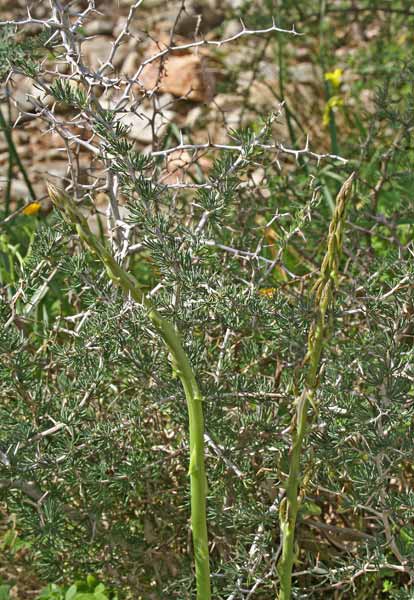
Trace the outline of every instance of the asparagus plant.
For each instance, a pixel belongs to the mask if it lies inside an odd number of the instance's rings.
[[[218,600],[235,600],[295,595],[319,600],[328,596],[380,598],[388,590],[393,598],[407,600],[414,576],[412,563],[414,502],[412,490],[413,357],[412,332],[412,195],[413,72],[383,40],[398,36],[409,21],[402,11],[391,11],[381,33],[363,47],[363,67],[344,95],[344,111],[337,114],[337,134],[351,132],[340,139],[345,157],[359,157],[359,199],[348,211],[347,261],[342,270],[340,311],[332,307],[341,243],[346,197],[339,196],[325,260],[321,244],[329,219],[341,157],[316,154],[305,140],[309,129],[307,103],[293,100],[289,107],[291,148],[278,124],[281,113],[262,129],[261,119],[271,108],[254,99],[273,40],[257,44],[253,36],[283,33],[272,20],[274,8],[270,2],[243,3],[241,30],[227,39],[210,37],[183,44],[171,36],[169,45],[145,60],[132,75],[119,66],[129,37],[135,46],[140,0],[131,3],[116,39],[109,43],[107,59],[97,68],[87,51],[89,21],[95,18],[93,0],[82,11],[75,2],[43,1],[15,21],[0,42],[0,63],[23,121],[60,137],[67,150],[68,168],[65,181],[76,199],[92,199],[98,216],[107,203],[107,232],[113,248],[91,233],[77,205],[64,194],[50,190],[71,226],[66,226],[55,210],[32,219],[33,239],[17,266],[13,246],[21,253],[27,219],[17,211],[3,220],[0,259],[8,258],[0,266],[3,285],[10,260],[19,276],[0,288],[0,497],[21,537],[31,545],[30,559],[42,578],[58,582],[97,572],[128,598],[193,599],[185,469],[187,408],[181,400],[183,383],[195,432],[190,441],[194,541],[205,534],[204,504],[206,485],[194,457],[202,446],[202,411],[206,414],[209,489],[208,512],[212,596]],[[200,137],[200,126],[219,122],[214,103],[206,103],[193,131],[179,109],[176,121],[165,113],[165,135],[156,128],[167,99],[161,92],[171,57],[184,55],[201,47],[217,49],[235,77],[257,63],[240,100],[244,130],[229,132],[227,139]],[[145,118],[151,105],[152,152],[136,143],[124,117]],[[280,17],[312,35],[312,4],[285,6]],[[32,97],[32,109],[23,106],[13,91],[17,73],[46,94]],[[360,89],[368,68],[379,88],[378,98],[369,108]],[[41,63],[21,40],[42,28]],[[236,63],[221,46],[241,38],[246,62]],[[206,545],[196,557],[197,576],[208,595],[208,559],[199,567]],[[144,70],[161,66],[154,89],[143,90]],[[338,43],[332,32],[330,57],[323,69],[335,72]],[[324,188],[326,202],[312,202],[313,179]],[[282,98],[268,86],[275,101],[289,96],[290,82],[282,81]],[[379,25],[374,11],[359,13],[364,22]],[[325,11],[324,25],[335,14],[346,21],[350,12]],[[307,290],[322,262],[322,270],[312,296]],[[291,578],[298,546],[302,568]],[[285,63],[295,80],[296,54]],[[315,502],[320,513],[305,514],[307,501]],[[283,546],[278,578],[276,566],[280,539]],[[295,419],[291,422],[291,398],[297,398]],[[312,147],[323,147],[323,135],[312,139]],[[399,53],[411,37],[400,36]],[[346,105],[354,92],[352,115]],[[322,350],[330,338],[330,356]],[[229,128],[224,109],[222,130]]]
[[[92,253],[102,262],[111,281],[134,300],[145,307],[148,317],[158,332],[168,349],[172,359],[172,365],[183,386],[188,408],[189,426],[189,442],[190,454],[188,471],[191,484],[191,526],[193,539],[195,568],[198,600],[210,600],[211,596],[208,539],[206,516],[206,498],[207,488],[204,459],[204,424],[201,394],[189,360],[181,342],[179,334],[174,324],[163,318],[155,308],[136,279],[117,263],[109,250],[93,234],[85,218],[67,194],[48,183],[48,192],[53,203],[62,213],[69,224],[75,227],[79,237]]]
[[[289,458],[289,472],[285,487],[287,492],[279,506],[279,514],[282,549],[282,554],[278,566],[280,581],[279,600],[291,600],[292,571],[297,553],[295,546],[295,531],[300,501],[298,497],[301,481],[301,455],[310,423],[309,410],[313,411],[312,417],[316,417],[318,412],[317,399],[318,379],[323,348],[329,334],[331,318],[328,311],[332,304],[337,281],[342,250],[342,243],[347,201],[350,195],[355,173],[352,173],[341,187],[336,200],[336,205],[330,225],[327,242],[327,250],[320,269],[320,274],[313,288],[314,301],[316,316],[309,330],[307,351],[304,361],[307,371],[304,388],[295,402],[295,413],[291,422],[292,442]]]

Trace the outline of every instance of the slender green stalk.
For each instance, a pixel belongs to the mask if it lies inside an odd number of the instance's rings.
[[[285,488],[287,493],[281,503],[279,513],[282,547],[282,555],[277,567],[280,580],[279,600],[291,600],[292,572],[297,552],[295,541],[295,530],[300,501],[298,495],[301,482],[300,460],[309,422],[309,409],[313,408],[312,417],[317,415],[316,393],[318,385],[318,378],[322,352],[331,328],[330,319],[327,312],[334,298],[340,260],[342,252],[342,242],[346,205],[351,189],[355,174],[353,172],[342,186],[336,199],[336,207],[330,224],[327,243],[327,250],[321,266],[319,277],[312,291],[314,296],[316,316],[308,334],[308,347],[304,364],[308,366],[304,388],[300,396],[296,400],[296,411],[292,421],[291,429],[292,433],[292,444],[289,457],[289,472]]]
[[[334,110],[331,108],[329,111],[329,128],[331,143],[331,150],[332,154],[336,155],[340,155],[340,150],[338,142],[337,129]],[[324,87],[325,93],[325,97],[327,103],[332,98],[331,92],[331,85],[330,87],[326,81]]]
[[[11,190],[13,174],[13,165],[14,165],[12,152],[11,154],[9,151],[8,160],[7,183],[6,191],[5,196],[5,210],[4,214],[7,218],[10,212],[11,196]]]
[[[325,36],[324,21],[326,13],[326,0],[321,0],[320,3],[319,28],[319,51],[318,55],[321,68],[323,75],[326,70],[325,52],[326,54],[325,41]],[[332,108],[329,112],[329,130],[331,142],[331,152],[336,155],[340,154],[340,150],[338,140],[336,123],[334,110],[333,112]],[[331,90],[327,81],[324,81],[324,85],[325,101],[328,102],[331,97]]]
[[[278,42],[278,74],[280,95],[282,102],[285,102],[285,93],[284,78],[285,68],[283,63],[284,53],[284,45],[283,41],[282,36],[278,36],[277,40]],[[285,107],[286,119],[287,124],[292,145],[293,148],[296,148],[296,137],[292,122],[291,113],[289,106],[285,103]],[[300,158],[303,163],[302,157],[300,157]]]
[[[0,108],[0,129],[2,129],[6,139],[8,147],[9,155],[9,165],[13,165],[13,162],[18,166],[22,174],[24,180],[26,184],[30,195],[32,200],[36,199],[35,193],[32,186],[26,170],[19,156],[11,135],[10,127],[8,126]],[[8,213],[8,205],[6,211],[6,217]]]
[[[190,363],[181,342],[179,334],[172,323],[163,318],[154,307],[137,281],[119,265],[104,244],[99,241],[91,231],[85,218],[71,199],[64,193],[49,184],[48,191],[53,204],[61,211],[68,222],[74,226],[80,238],[94,255],[102,261],[111,280],[137,302],[145,306],[148,312],[148,316],[163,340],[171,355],[174,369],[181,381],[188,405],[190,450],[189,470],[191,493],[191,522],[194,550],[197,591],[197,600],[211,600],[209,557],[206,515],[206,500],[207,488],[204,459],[204,424],[201,394]]]

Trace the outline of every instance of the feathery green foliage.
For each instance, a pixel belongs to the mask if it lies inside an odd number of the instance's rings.
[[[75,23],[69,30],[63,18],[77,16],[64,10],[60,26],[14,40],[4,28],[0,66],[3,77],[26,73],[57,101],[60,112],[46,124],[62,135],[72,162],[64,192],[51,192],[69,223],[54,209],[45,217],[2,216],[0,238],[0,508],[14,517],[16,534],[38,575],[50,583],[48,595],[96,593],[75,582],[92,573],[118,590],[118,598],[191,600],[199,579],[199,597],[226,600],[285,598],[410,598],[414,571],[413,416],[413,189],[412,161],[413,73],[407,54],[410,44],[411,9],[405,1],[390,9],[385,25],[380,3],[362,3],[355,15],[350,8],[283,2],[276,16],[274,2],[244,3],[239,10],[251,27],[268,27],[273,15],[284,28],[294,23],[314,44],[308,45],[321,80],[312,87],[312,112],[316,84],[323,90],[325,73],[336,68],[335,46],[348,34],[351,17],[366,29],[376,23],[382,31],[340,66],[353,74],[337,92],[343,100],[327,130],[316,131],[312,149],[306,145],[306,107],[288,92],[296,39],[266,38],[262,60],[277,57],[283,89],[270,92],[287,101],[288,139],[279,139],[282,117],[248,119],[250,124],[229,131],[226,145],[187,148],[192,160],[182,184],[171,184],[165,164],[168,150],[160,138],[145,155],[121,118],[131,107],[105,96],[116,73],[82,68],[82,33]],[[42,66],[43,45],[52,46],[69,65],[64,77]],[[109,209],[105,225],[99,229],[103,211],[98,198],[104,189]],[[255,108],[249,85],[242,110],[250,116]],[[347,163],[323,152],[336,143]],[[349,196],[350,173],[357,171],[353,194]],[[0,536],[6,556],[8,533],[2,529]],[[87,152],[87,169],[74,168]],[[326,108],[327,97],[320,103],[320,123]],[[362,91],[369,92],[369,103],[361,104]],[[195,518],[191,540],[189,514]],[[210,163],[202,169],[200,156]]]

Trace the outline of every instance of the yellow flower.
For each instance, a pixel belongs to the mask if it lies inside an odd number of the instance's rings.
[[[271,297],[276,294],[276,288],[263,288],[259,290],[259,294],[265,296]]]
[[[325,73],[324,77],[326,81],[330,81],[333,87],[335,88],[339,88],[342,78],[343,70],[337,67],[334,71]]]
[[[39,211],[41,208],[41,204],[38,202],[32,202],[25,207],[22,212],[25,215],[29,216],[36,215]]]
[[[342,106],[343,104],[343,99],[339,96],[332,96],[328,101],[325,106],[324,112],[323,115],[323,124],[324,126],[328,126],[330,121],[330,116],[331,112],[335,107]]]

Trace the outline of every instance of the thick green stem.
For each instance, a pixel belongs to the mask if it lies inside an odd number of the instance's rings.
[[[327,244],[327,251],[322,263],[319,277],[313,289],[315,300],[316,317],[310,329],[308,337],[308,346],[305,362],[308,366],[306,376],[305,385],[301,395],[295,401],[296,411],[292,421],[291,429],[292,433],[292,442],[289,458],[289,471],[285,486],[286,494],[280,505],[279,515],[282,546],[282,555],[277,567],[280,581],[279,600],[291,600],[292,573],[297,553],[295,546],[295,531],[300,502],[298,497],[301,480],[300,462],[304,442],[307,432],[310,418],[309,409],[313,409],[312,417],[317,416],[316,392],[319,382],[319,370],[323,348],[330,331],[330,321],[327,312],[329,307],[333,301],[342,249],[342,240],[345,216],[346,202],[349,196],[354,176],[354,172],[343,184],[336,200],[336,206],[330,225]]]
[[[91,231],[85,218],[70,198],[50,184],[48,188],[50,198],[55,206],[62,211],[67,221],[75,227],[80,238],[95,256],[105,265],[109,278],[127,294],[147,308],[149,318],[163,340],[171,355],[174,368],[181,381],[186,396],[189,418],[189,439],[190,453],[189,470],[191,493],[191,522],[194,550],[197,591],[197,600],[211,600],[209,557],[206,512],[206,504],[207,486],[204,459],[204,423],[201,394],[190,363],[181,342],[179,334],[174,325],[162,317],[154,307],[137,281],[119,265],[105,245],[101,243]]]

